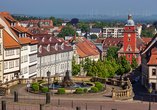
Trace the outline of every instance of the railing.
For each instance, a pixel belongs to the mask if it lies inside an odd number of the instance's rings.
[[[98,81],[102,83],[107,83],[112,85],[124,87],[126,89],[122,90],[115,90],[115,88],[113,88],[112,93],[112,97],[113,99],[122,100],[126,100],[131,99],[131,101],[134,96],[132,85],[128,77],[127,80],[128,81],[124,81],[122,77],[122,80],[120,80],[109,78],[105,78],[93,77],[92,80],[94,81]]]

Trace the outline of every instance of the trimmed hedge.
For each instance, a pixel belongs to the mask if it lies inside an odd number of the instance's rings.
[[[103,85],[101,84],[97,84],[96,86],[98,89],[99,90],[103,90]]]
[[[90,83],[92,82],[87,80],[84,82],[88,82]]]
[[[77,88],[76,90],[76,94],[83,94],[84,92],[85,91],[81,88]]]
[[[39,86],[37,85],[32,85],[32,90],[35,91],[39,91]]]
[[[66,89],[60,88],[58,90],[58,94],[65,94],[66,93],[65,90]]]
[[[60,80],[54,80],[56,82]]]
[[[94,85],[95,83],[95,88],[96,86],[97,85],[102,83],[99,82],[95,82]]]
[[[48,87],[43,87],[42,90],[43,94],[44,93],[48,92]]]
[[[39,84],[37,83],[32,83],[32,87],[34,85],[38,85],[39,87]]]
[[[40,81],[39,84],[46,82],[47,81]]]
[[[98,88],[96,87],[92,87],[91,90],[93,93],[97,93],[98,92]]]
[[[86,88],[84,88],[83,91],[86,92],[89,90]]]

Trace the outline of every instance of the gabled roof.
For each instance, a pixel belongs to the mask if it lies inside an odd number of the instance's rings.
[[[15,48],[20,47],[22,46],[17,42],[4,30],[3,31],[3,38],[4,44],[3,44],[5,48],[9,48],[7,49],[11,48]]]
[[[146,29],[147,31],[152,30],[156,30],[155,26],[154,28],[152,27],[147,27]]]

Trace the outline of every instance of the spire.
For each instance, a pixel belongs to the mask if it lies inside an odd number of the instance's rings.
[[[74,40],[76,40],[76,33],[74,36]]]
[[[131,10],[129,8],[129,11],[128,20],[132,20]]]

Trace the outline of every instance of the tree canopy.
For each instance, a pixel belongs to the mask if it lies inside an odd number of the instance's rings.
[[[81,29],[82,32],[86,32],[87,30],[88,28],[90,32],[90,26],[89,25],[84,23],[85,22],[79,21],[81,22],[77,23],[77,28]]]
[[[136,69],[138,66],[136,58],[133,56],[131,66],[133,69]]]
[[[154,37],[156,33],[154,29],[149,30],[148,31],[146,30],[142,30],[141,35],[143,37]]]
[[[78,37],[78,33],[70,26],[65,26],[67,27],[63,27],[60,32],[58,36],[61,37],[65,38],[65,36],[74,36],[76,34]]]
[[[118,52],[120,48],[121,47],[117,47],[111,46],[107,49],[107,55],[108,57],[111,56],[116,59],[118,56]]]
[[[119,66],[117,71],[116,74],[122,76],[124,75],[122,74],[129,72],[131,68],[129,63],[126,58],[126,56],[120,56],[117,61],[118,66]]]
[[[73,76],[77,75],[80,71],[81,65],[80,64],[76,64],[76,62],[73,56],[72,65],[72,74]]]
[[[91,37],[91,39],[97,39],[98,38],[96,34],[92,34]]]

